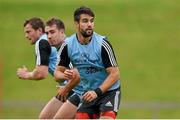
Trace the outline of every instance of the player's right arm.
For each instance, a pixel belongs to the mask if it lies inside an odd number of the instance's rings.
[[[66,99],[67,95],[80,81],[80,77],[77,69],[76,68],[70,69],[69,70],[70,58],[68,56],[67,48],[67,44],[65,43],[63,43],[61,47],[59,52],[58,52],[60,56],[59,57],[58,61],[58,65],[54,73],[54,77],[57,82],[63,81],[64,80],[68,80],[68,83],[63,87],[59,93],[58,93],[61,100],[64,101]]]
[[[61,46],[61,47],[58,52],[58,55],[57,66],[54,73],[54,77],[56,82],[60,82],[65,80],[69,80],[67,79],[69,78],[65,77],[65,73],[64,73],[66,69],[67,69],[69,68],[70,60],[68,56],[67,48],[67,44],[65,43],[64,42]]]
[[[32,70],[34,71],[29,71],[25,66],[22,68],[18,68],[17,72],[17,76],[21,79],[36,80],[41,80],[47,77],[48,75],[48,71],[49,59],[51,51],[51,47],[48,42],[47,40],[41,40],[38,45],[35,50],[36,50],[36,65],[34,69]]]
[[[66,80],[68,79],[66,78],[64,72],[66,69],[66,67],[62,66],[57,66],[54,73],[54,78],[56,82],[60,82]]]
[[[28,70],[24,65],[23,68],[18,68],[17,73],[18,77],[21,79],[36,80],[40,80],[46,78],[48,74],[48,67],[46,66],[36,66],[34,70],[32,72],[28,71]]]

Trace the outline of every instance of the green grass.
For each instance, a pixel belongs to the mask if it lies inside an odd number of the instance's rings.
[[[2,113],[0,114],[1,116],[1,118],[8,119],[19,119],[17,118],[21,119],[19,118],[24,119],[37,119],[38,117],[38,113],[40,113],[40,110],[39,109],[29,108],[20,108],[22,109],[18,108],[4,108]]]
[[[107,36],[112,44],[120,67],[122,88],[122,104],[133,101],[148,102],[146,103],[156,102],[160,103],[165,102],[179,103],[180,99],[179,89],[180,87],[180,63],[179,65],[180,57],[180,21],[179,13],[180,9],[180,0],[113,0],[109,1],[101,0],[75,0],[77,1],[71,0],[25,0],[0,0],[0,13],[1,17],[0,24],[0,60],[3,65],[2,71],[3,83],[2,93],[3,95],[2,101],[42,101],[42,103],[49,100],[56,92],[55,83],[52,77],[46,79],[38,82],[34,81],[27,81],[19,80],[16,76],[16,69],[25,64],[28,68],[33,69],[34,63],[34,47],[29,45],[24,36],[23,29],[23,24],[24,20],[34,16],[37,16],[47,20],[52,17],[60,18],[65,22],[67,35],[70,35],[75,32],[73,21],[73,10],[82,5],[86,5],[92,8],[95,13],[95,30],[96,32]],[[147,108],[141,109],[128,109],[123,107],[119,112],[118,118],[180,118],[180,109],[151,109]],[[9,107],[4,107],[0,114],[0,118],[37,118],[41,108],[28,109],[18,108],[13,108]]]

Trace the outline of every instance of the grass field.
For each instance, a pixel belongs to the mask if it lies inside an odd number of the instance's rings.
[[[104,0],[30,0],[0,0],[0,37],[0,61],[2,65],[1,72],[2,70],[2,78],[0,88],[2,96],[1,101],[2,107],[0,110],[0,118],[37,118],[42,107],[50,98],[56,94],[55,83],[50,75],[46,80],[38,81],[26,81],[21,80],[16,77],[16,69],[25,64],[28,68],[33,69],[34,63],[34,46],[30,46],[24,36],[22,25],[25,19],[36,16],[47,20],[52,17],[56,17],[61,19],[65,22],[67,35],[70,35],[75,32],[73,21],[73,10],[82,5],[86,5],[92,8],[95,13],[95,30],[96,32],[107,36],[112,44],[120,67],[122,88],[122,96],[121,107],[119,111],[118,118],[180,118],[180,96],[179,92],[180,84],[180,22],[180,18],[179,14],[180,10],[180,0],[110,0],[112,1]]]

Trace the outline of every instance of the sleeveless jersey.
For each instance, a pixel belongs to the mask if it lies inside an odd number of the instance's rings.
[[[59,65],[66,66],[67,66],[68,62],[71,62],[74,67],[78,69],[81,78],[80,83],[78,86],[80,86],[81,90],[84,92],[89,90],[93,90],[97,88],[104,82],[108,75],[106,71],[106,68],[111,67],[116,67],[117,65],[116,58],[115,58],[113,50],[110,44],[106,39],[105,41],[105,37],[97,34],[97,33],[94,32],[92,36],[91,41],[86,45],[84,45],[80,44],[77,38],[76,34],[75,34],[68,38],[62,46],[64,46],[62,52],[63,54],[60,56],[62,57],[59,62]],[[120,81],[118,80],[114,85],[110,87],[108,91],[111,90],[118,89],[116,88],[120,87]]]

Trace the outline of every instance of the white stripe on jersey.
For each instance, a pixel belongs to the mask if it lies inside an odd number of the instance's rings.
[[[116,91],[116,93],[114,101],[114,111],[117,112],[119,107],[118,103],[119,105],[119,97],[120,91]]]
[[[35,47],[36,55],[36,65],[40,65],[41,63],[41,59],[39,49],[39,42],[38,42]]]
[[[69,68],[72,69],[73,67],[73,66],[71,62],[70,61]]]
[[[58,51],[57,56],[58,56],[57,59],[57,64],[55,65],[58,65],[60,61],[61,57],[60,59],[60,56],[62,52],[62,51],[66,45],[68,43],[63,43]]]
[[[112,66],[117,66],[117,65],[114,55],[110,46],[106,41],[103,41],[102,44],[104,48],[105,48],[107,52]]]

